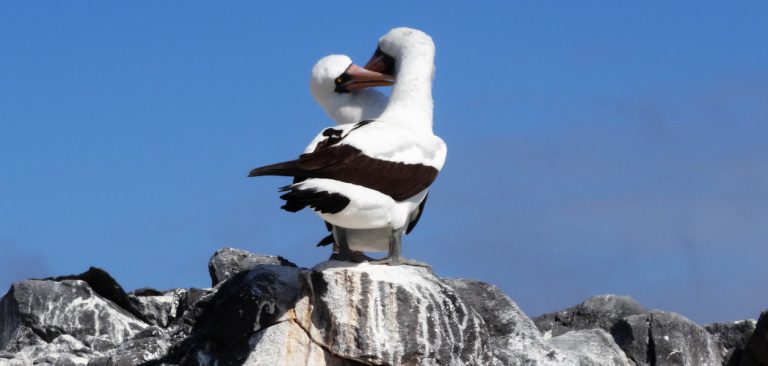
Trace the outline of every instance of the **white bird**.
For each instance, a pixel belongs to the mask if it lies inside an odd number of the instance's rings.
[[[365,78],[385,81],[387,75],[394,75],[395,81],[388,105],[378,119],[328,128],[321,132],[314,151],[303,154],[296,160],[260,167],[251,171],[250,176],[272,175],[291,176],[295,178],[294,184],[281,188],[285,193],[280,197],[286,201],[283,209],[293,212],[309,207],[334,226],[334,235],[339,246],[341,259],[353,259],[346,238],[346,229],[373,229],[386,228],[391,231],[388,257],[374,262],[396,265],[401,263],[420,265],[424,264],[402,257],[401,240],[411,215],[425,198],[428,188],[436,178],[445,161],[447,150],[445,143],[432,132],[432,99],[431,90],[434,71],[434,44],[429,36],[418,30],[407,28],[395,28],[380,39],[378,49],[365,68],[374,72]],[[357,73],[353,73],[348,81],[342,81],[341,86],[367,83]],[[384,73],[377,77],[373,77],[376,72]]]
[[[347,55],[330,55],[322,58],[316,63],[312,69],[310,81],[310,91],[314,99],[337,125],[343,125],[368,120],[375,120],[381,115],[389,101],[389,97],[374,88],[368,88],[356,90],[348,90],[338,85],[346,79],[348,70],[354,70],[358,68]],[[346,230],[348,246],[357,251],[379,252],[388,250],[388,244],[391,233],[387,227],[377,229],[350,229]],[[411,214],[406,234],[410,233],[415,227],[423,212],[426,201],[426,196],[417,208],[417,212]],[[334,238],[332,233],[319,242],[318,247],[334,243]],[[317,143],[326,137],[321,135],[321,139],[315,139],[305,150],[305,154],[314,151]],[[332,232],[332,225],[326,223],[328,230]]]
[[[323,109],[329,117],[335,121],[337,125],[355,123],[365,120],[370,120],[378,118],[387,106],[389,99],[386,95],[375,89],[369,88],[352,90],[341,85],[348,77],[348,70],[354,73],[358,68],[347,55],[331,55],[321,58],[312,69],[310,81],[310,91],[314,99]],[[358,82],[355,86],[368,86]],[[382,85],[390,84],[381,82]]]

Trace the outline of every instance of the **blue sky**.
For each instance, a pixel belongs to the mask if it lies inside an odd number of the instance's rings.
[[[680,312],[701,323],[756,317],[768,304],[768,142],[768,6],[761,3],[688,2],[645,4],[595,2],[443,3],[439,6],[414,2],[274,4],[251,2],[2,2],[0,12],[0,287],[23,278],[78,273],[93,265],[108,269],[127,289],[148,286],[164,289],[208,285],[207,259],[224,245],[285,257],[307,267],[326,259],[330,250],[313,247],[324,234],[322,222],[310,212],[291,214],[281,211],[276,189],[287,182],[284,178],[246,179],[252,167],[295,157],[316,132],[330,123],[308,94],[308,73],[316,60],[330,53],[345,53],[363,63],[374,50],[378,38],[395,25],[417,27],[432,35],[436,43],[435,130],[450,146],[446,166],[432,189],[428,210],[415,232],[404,241],[406,255],[431,263],[439,275],[481,279],[500,286],[531,315],[557,310],[602,293],[629,294],[648,307]]]

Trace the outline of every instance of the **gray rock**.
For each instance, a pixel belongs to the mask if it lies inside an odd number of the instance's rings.
[[[617,321],[628,316],[643,314],[647,312],[645,308],[629,296],[607,295],[599,295],[590,298],[581,304],[553,313],[545,314],[532,319],[538,328],[547,338],[557,336],[573,330],[592,329],[598,328],[609,332]]]
[[[93,356],[92,351],[81,342],[69,335],[65,334],[58,336],[49,343],[44,342],[40,344],[26,346],[15,352],[7,357],[0,355],[0,365],[25,365],[40,364],[63,365],[86,365],[89,358]]]
[[[282,257],[278,256],[255,254],[239,249],[225,247],[216,251],[211,258],[208,267],[213,287],[241,272],[253,269],[255,266],[264,264],[275,265],[283,265],[292,267],[296,267],[296,265]]]
[[[256,366],[293,365],[318,366],[362,366],[363,364],[352,360],[348,360],[335,356],[321,347],[310,338],[306,331],[293,320],[288,320],[258,331],[249,341],[252,349],[243,365]]]
[[[708,332],[714,336],[722,348],[721,353],[724,359],[728,361],[728,366],[733,362],[740,361],[744,348],[749,338],[755,330],[756,320],[745,320],[729,323],[713,323],[704,327]],[[737,362],[732,365],[738,365]]]
[[[733,349],[728,366],[768,365],[768,315],[764,312],[757,323],[712,324],[707,331],[678,314],[646,310],[629,298],[609,295],[594,297],[575,307],[539,317],[535,325],[510,298],[494,286],[478,281],[436,278],[430,269],[408,266],[383,266],[329,261],[307,271],[279,257],[256,255],[226,247],[212,256],[210,268],[214,289],[180,289],[163,292],[145,288],[127,294],[109,274],[95,267],[79,275],[16,283],[0,301],[0,365],[114,366],[119,365],[313,365],[348,366],[373,365],[533,365],[537,366],[640,365],[719,365],[726,350]],[[604,331],[610,328],[613,338]]]
[[[607,366],[611,365],[620,366],[627,366],[631,364],[622,350],[608,333],[601,329],[571,331],[550,339],[550,344],[560,352],[564,356],[565,364],[571,364],[583,366]]]
[[[192,325],[187,337],[173,346],[164,361],[185,364],[205,364],[198,360],[215,360],[223,364],[242,363],[248,356],[250,349],[249,339],[258,331],[286,319],[294,307],[301,293],[300,270],[294,267],[275,265],[259,265],[252,270],[240,272],[218,287],[218,291],[199,299],[185,317],[185,324]]]
[[[483,319],[488,328],[494,357],[494,365],[545,364],[555,362],[557,358],[557,352],[542,337],[532,320],[525,315],[515,302],[495,286],[478,281],[462,279],[443,279],[443,281],[454,289],[466,304],[472,307]]]
[[[626,355],[638,365],[719,365],[723,362],[721,348],[713,336],[708,332],[688,319],[678,314],[654,310],[645,315],[636,315],[630,316],[616,323],[612,330],[612,335],[619,346],[625,351]]]
[[[159,359],[165,355],[170,345],[166,339],[164,330],[155,326],[151,326],[138,333],[131,339],[123,343],[115,349],[109,352],[104,356],[93,358],[86,364],[89,366],[129,366],[142,364]]]
[[[612,328],[611,333],[615,341],[630,359],[638,365],[650,365],[656,362],[655,352],[650,349],[650,315],[632,315],[616,322]]]
[[[127,294],[115,279],[104,270],[96,267],[90,267],[87,271],[77,275],[69,275],[45,279],[59,282],[65,280],[81,280],[87,283],[92,290],[101,297],[112,302],[145,323],[149,323],[142,313],[132,306],[132,304]]]
[[[112,342],[104,337],[87,336],[84,343],[89,347],[96,352],[101,353],[106,352],[117,347],[117,345]]]
[[[187,295],[187,289],[177,289],[168,292],[155,294],[156,293],[146,292],[138,294],[129,294],[130,301],[133,307],[139,311],[150,324],[162,327],[168,327],[171,322],[177,319],[182,315],[185,308],[180,305]]]
[[[764,310],[761,314],[756,324],[755,330],[748,340],[740,361],[740,366],[763,366],[768,365],[768,310]]]
[[[431,364],[450,365],[486,365],[492,363],[492,357],[487,330],[482,318],[463,302],[454,289],[439,280],[429,269],[410,266],[386,266],[329,261],[318,265],[309,275],[309,296],[306,302],[299,301],[296,308],[297,323],[322,347],[336,356],[369,364],[394,365],[402,364],[409,365]]]
[[[122,308],[96,294],[86,282],[81,280],[63,280],[59,282],[51,280],[28,280],[14,284],[0,302],[0,350],[13,346],[9,343],[14,339],[19,339],[15,334],[20,331],[24,332],[23,327],[28,328],[44,341],[50,342],[63,334],[71,335],[82,342],[89,336],[101,336],[116,344],[121,343],[148,326]]]

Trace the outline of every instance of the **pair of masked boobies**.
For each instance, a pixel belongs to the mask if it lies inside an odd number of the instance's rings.
[[[334,55],[324,57],[313,67],[310,87],[313,97],[338,125],[322,129],[298,159],[253,169],[249,176],[276,175],[293,177],[293,184],[281,188],[284,209],[293,212],[309,207],[325,221],[332,233],[332,239],[320,243],[335,242],[337,247],[332,259],[395,265],[403,264],[426,265],[402,256],[402,237],[414,227],[424,209],[428,188],[436,178],[445,161],[447,150],[445,143],[432,132],[433,114],[432,87],[435,47],[431,37],[419,30],[408,28],[395,28],[382,37],[371,60],[362,68],[354,64],[348,56]],[[388,252],[385,258],[373,260],[362,252]],[[393,86],[389,98],[372,87]]]

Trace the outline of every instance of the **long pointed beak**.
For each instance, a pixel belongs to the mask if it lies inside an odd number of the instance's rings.
[[[336,92],[346,92],[359,90],[370,87],[383,86],[387,86],[392,85],[394,81],[392,76],[377,72],[365,69],[354,64],[351,64],[342,75],[336,79]]]
[[[381,49],[377,48],[377,49],[370,59],[364,67],[365,69],[389,75],[394,75],[395,69],[395,63],[393,58],[384,53]]]

